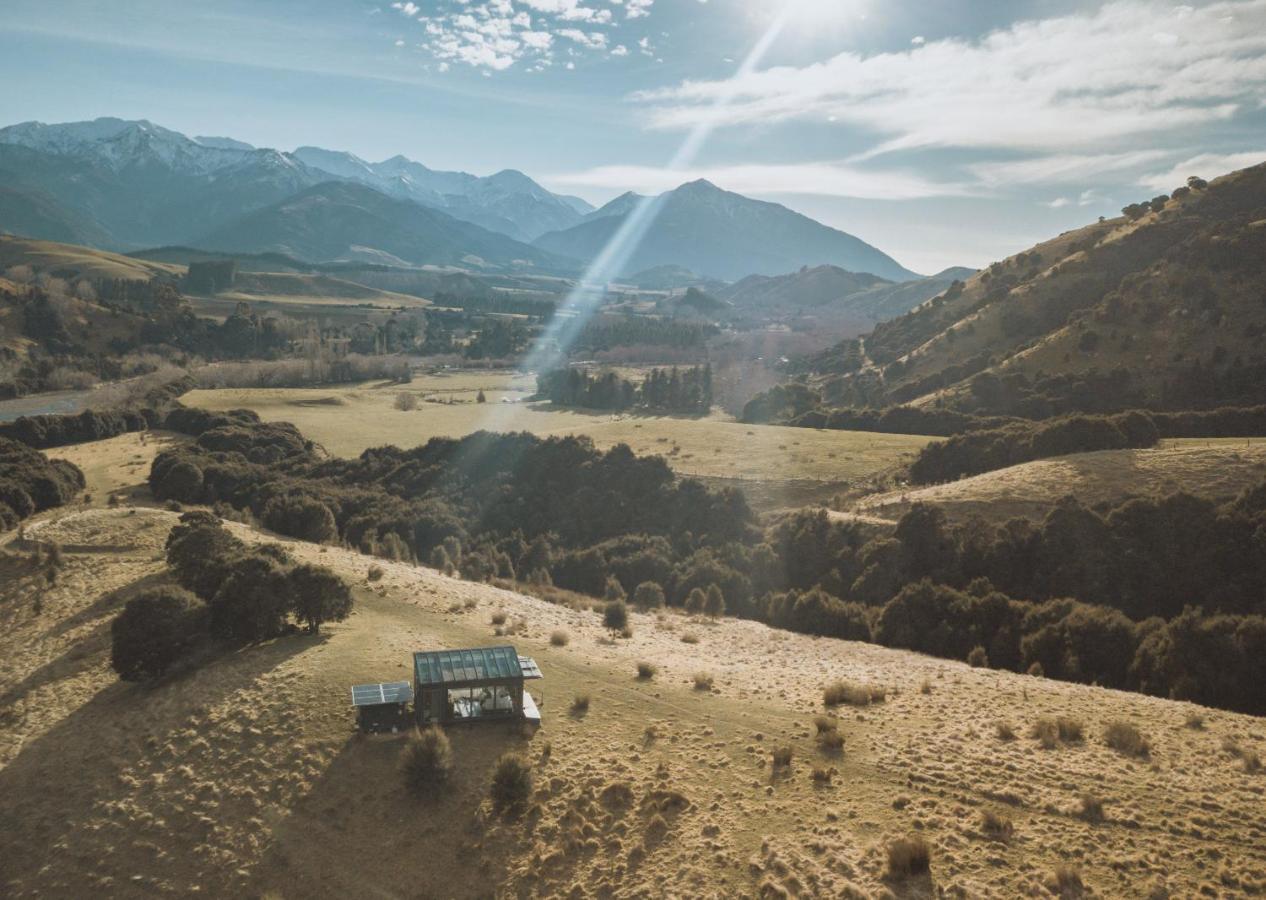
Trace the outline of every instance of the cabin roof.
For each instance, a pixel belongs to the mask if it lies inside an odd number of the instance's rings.
[[[525,676],[517,652],[513,646],[492,647],[418,652],[414,653],[415,678],[418,685],[439,685],[488,681],[522,680]]]

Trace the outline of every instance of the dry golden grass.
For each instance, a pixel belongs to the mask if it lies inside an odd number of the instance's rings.
[[[392,443],[402,446],[418,445],[433,437],[460,437],[478,430],[526,430],[538,435],[589,435],[602,450],[623,442],[642,455],[663,455],[677,472],[705,477],[781,483],[816,482],[835,484],[869,479],[909,459],[931,439],[923,437],[746,425],[715,416],[702,419],[588,412],[520,402],[535,392],[535,378],[502,372],[458,372],[417,377],[411,385],[367,384],[316,389],[233,389],[193,391],[181,399],[186,404],[215,410],[252,408],[267,420],[289,420],[335,455],[353,457],[369,447]],[[395,396],[402,391],[418,394],[420,401],[416,411],[395,410]],[[489,402],[477,405],[474,398],[481,389]]]
[[[936,503],[950,517],[961,521],[976,514],[994,521],[1020,516],[1041,519],[1060,498],[1071,495],[1086,504],[1117,503],[1131,496],[1166,495],[1180,490],[1217,499],[1229,499],[1266,478],[1266,438],[1163,441],[1156,449],[1098,451],[1035,461],[941,485],[878,494],[860,500],[852,510],[859,514],[896,520],[916,502]]]
[[[1072,859],[1085,893],[1103,897],[1146,896],[1162,880],[1172,896],[1249,895],[1266,883],[1266,779],[1243,762],[1266,751],[1261,719],[1154,698],[988,670],[874,646],[778,632],[752,622],[722,619],[699,645],[684,645],[678,613],[632,614],[635,637],[610,644],[598,614],[386,560],[379,582],[364,581],[368,558],[345,549],[286,542],[298,559],[332,566],[356,584],[357,610],[320,636],[296,635],[212,659],[197,670],[147,686],[121,685],[108,669],[109,623],[128,593],[154,581],[174,513],[124,505],[39,516],[28,528],[64,547],[65,565],[50,587],[11,544],[0,555],[0,828],[5,896],[302,896],[752,896],[763,890],[773,896],[1042,896],[1046,875]],[[422,805],[402,791],[397,761],[405,738],[355,739],[346,698],[349,683],[402,677],[413,649],[492,644],[487,616],[498,609],[527,624],[513,642],[541,664],[546,680],[528,684],[544,713],[544,728],[533,738],[497,728],[450,729],[454,765],[446,789]],[[823,759],[815,735],[824,682],[889,686],[886,703],[841,708],[836,732],[848,736],[848,753]],[[508,819],[494,814],[488,792],[497,759],[510,750],[528,759],[534,782],[527,802]],[[1043,754],[1032,741],[998,741],[993,724],[1077,720],[1094,739]],[[929,872],[888,879],[888,845],[915,833],[933,849]],[[1135,764],[1096,738],[1114,721],[1132,722],[1152,745],[1149,765]],[[706,667],[725,691],[695,692],[691,675]],[[804,761],[770,776],[774,747]],[[631,678],[639,660],[659,667],[653,683]],[[123,453],[95,467],[100,474],[126,471]],[[1100,823],[1080,798],[1089,790],[1104,812]],[[550,635],[561,628],[572,636],[566,648],[551,647]],[[584,694],[588,714],[568,715],[572,698]],[[1205,718],[1201,731],[1183,727],[1195,711]],[[984,809],[1000,818],[1001,830],[985,822]],[[232,525],[245,540],[257,537],[247,526]]]

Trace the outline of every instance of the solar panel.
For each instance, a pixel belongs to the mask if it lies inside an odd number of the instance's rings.
[[[407,682],[395,682],[358,685],[352,687],[352,705],[357,707],[386,704],[397,704],[410,702],[413,698],[412,686]]]
[[[531,658],[519,656],[518,659],[523,675],[524,679],[542,679],[543,675],[537,663]]]

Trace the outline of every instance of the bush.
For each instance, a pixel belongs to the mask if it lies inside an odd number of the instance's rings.
[[[162,587],[147,590],[130,599],[112,624],[111,666],[123,680],[137,681],[160,676],[185,655],[198,640],[205,628],[205,607],[188,591],[175,587]]]
[[[831,707],[844,704],[854,706],[864,706],[884,701],[886,697],[886,689],[842,681],[836,681],[825,687],[823,697],[824,705]]]
[[[337,535],[335,517],[329,507],[319,500],[308,496],[278,495],[269,500],[262,511],[262,521],[266,527],[281,534],[312,542],[323,543],[333,540]]]
[[[832,729],[827,731],[822,732],[817,735],[817,743],[822,750],[827,753],[838,753],[842,752],[845,742],[844,737],[836,730]]]
[[[774,769],[780,769],[789,767],[793,757],[793,748],[789,745],[783,745],[774,749],[771,754],[771,763]]]
[[[1083,739],[1083,727],[1079,721],[1068,717],[1061,716],[1054,719],[1042,718],[1035,722],[1031,733],[1034,738],[1040,742],[1044,749],[1052,749],[1062,743],[1077,743]]]
[[[1120,721],[1113,721],[1108,724],[1105,730],[1104,739],[1107,746],[1128,756],[1144,758],[1150,756],[1150,744],[1134,725]]]
[[[505,812],[521,808],[526,802],[532,790],[532,771],[526,759],[517,753],[506,753],[498,761],[493,774],[490,793],[494,810],[498,812]]]
[[[981,833],[996,840],[1007,840],[1011,838],[1014,830],[1012,822],[1007,818],[991,810],[982,810],[980,821]]]
[[[637,677],[642,680],[650,680],[657,674],[658,670],[657,666],[652,663],[640,660],[637,664]]]
[[[158,483],[154,491],[156,498],[160,500],[174,500],[185,503],[195,503],[201,500],[204,482],[203,472],[197,465],[186,461],[181,461],[167,469],[165,475]]]
[[[624,600],[616,599],[606,603],[603,612],[603,622],[605,627],[613,631],[620,631],[628,626],[628,611]]]
[[[887,845],[887,877],[892,880],[903,880],[912,876],[927,874],[930,870],[931,851],[925,840],[919,835],[896,839]]]
[[[367,571],[367,580],[371,582],[375,582],[380,580],[384,577],[385,573],[384,569],[379,564],[372,564]]]
[[[417,409],[418,405],[418,400],[416,394],[405,392],[397,394],[394,401],[394,408],[401,411],[412,411]]]
[[[712,674],[708,672],[696,672],[693,677],[694,689],[701,691],[712,691],[714,683],[714,678]]]
[[[968,654],[967,661],[970,666],[974,668],[987,668],[989,664],[987,653],[982,646],[978,645]]]
[[[424,730],[414,732],[402,753],[401,768],[406,787],[410,793],[416,796],[435,796],[448,782],[452,769],[452,752],[449,740],[443,731],[435,724]]]
[[[550,644],[555,647],[565,647],[569,642],[569,636],[567,632],[563,630],[554,630],[550,636]]]
[[[619,580],[613,576],[609,576],[606,581],[604,591],[604,599],[609,602],[619,602],[623,603],[626,599],[626,593]]]
[[[589,710],[591,699],[589,693],[581,693],[574,696],[571,706],[571,711],[575,714],[584,714]]]
[[[657,609],[663,607],[665,602],[664,591],[657,582],[646,581],[639,584],[635,589],[633,599],[634,605],[643,610]]]
[[[1084,794],[1080,799],[1080,806],[1076,814],[1078,818],[1091,823],[1100,823],[1106,820],[1102,800],[1090,794]]]

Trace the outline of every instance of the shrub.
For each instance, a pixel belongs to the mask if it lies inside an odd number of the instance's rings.
[[[567,632],[563,630],[554,630],[550,636],[550,644],[555,647],[563,647],[567,645],[569,641],[569,636]]]
[[[709,672],[696,672],[693,677],[694,689],[701,691],[711,691],[714,684],[714,676]]]
[[[111,666],[123,680],[136,681],[159,676],[185,655],[198,639],[205,626],[205,608],[189,591],[175,587],[162,587],[147,590],[130,599],[112,624]]]
[[[581,693],[574,696],[571,706],[572,712],[576,714],[584,714],[589,710],[591,699],[589,693]]]
[[[1078,818],[1091,823],[1102,823],[1105,819],[1103,801],[1091,794],[1084,794],[1080,799],[1080,807],[1076,814]]]
[[[1014,828],[1012,822],[1007,818],[991,810],[982,810],[980,822],[981,832],[988,837],[998,840],[1008,840],[1012,836]]]
[[[989,664],[988,657],[984,647],[978,645],[970,651],[967,657],[967,661],[970,666],[974,668],[986,668]]]
[[[496,764],[490,789],[490,794],[494,810],[498,812],[505,812],[520,808],[525,804],[532,790],[532,772],[529,764],[523,756],[511,752],[503,755]]]
[[[1189,713],[1185,719],[1185,727],[1194,730],[1203,730],[1205,723],[1205,719],[1203,715],[1199,713]]]
[[[691,632],[684,632],[681,637],[681,642],[688,644],[698,644],[699,640],[698,636]]]
[[[418,407],[418,400],[416,394],[405,392],[401,392],[396,395],[394,402],[395,409],[402,411],[415,411]]]
[[[844,737],[836,729],[818,733],[817,738],[818,745],[824,752],[833,753],[838,753],[842,751],[845,743]]]
[[[175,500],[183,502],[194,503],[201,499],[203,487],[203,472],[197,465],[186,461],[181,461],[167,469],[166,473],[156,486],[154,493],[158,500]]]
[[[604,626],[613,631],[619,631],[628,626],[628,611],[625,602],[621,599],[607,601],[603,611],[603,618]]]
[[[651,680],[657,673],[657,666],[649,662],[642,661],[637,662],[637,677],[642,680]]]
[[[503,610],[494,612],[491,617],[491,624],[496,625],[504,625],[508,618],[508,614]]]
[[[1104,737],[1105,743],[1111,748],[1128,756],[1145,758],[1150,755],[1150,744],[1134,725],[1120,721],[1113,721],[1106,726]]]
[[[783,745],[774,749],[771,754],[771,763],[774,769],[779,769],[789,767],[793,757],[793,748],[789,745]]]
[[[279,495],[272,498],[264,506],[261,518],[266,527],[281,534],[312,542],[323,543],[334,539],[338,534],[334,515],[326,504],[310,496]]]
[[[426,729],[414,732],[402,753],[401,768],[407,789],[415,796],[434,796],[448,783],[452,768],[452,752],[449,740],[443,731],[435,724]]]
[[[912,876],[924,874],[930,871],[931,850],[925,840],[919,835],[896,839],[887,845],[887,877],[892,880],[902,880]]]
[[[841,705],[862,706],[883,702],[886,698],[886,691],[882,688],[842,681],[836,681],[827,686],[824,690],[824,704],[829,707]]]
[[[815,733],[820,735],[826,732],[838,730],[838,720],[824,715],[819,715],[814,718]]]
[[[662,588],[658,583],[651,581],[646,581],[639,584],[634,591],[633,599],[634,605],[643,610],[657,609],[663,607],[665,602],[665,596]]]
[[[1047,888],[1058,897],[1070,900],[1083,896],[1085,889],[1080,872],[1076,867],[1068,864],[1059,864],[1052,871],[1047,880]]]
[[[1073,743],[1080,742],[1083,738],[1083,727],[1079,721],[1068,717],[1061,716],[1054,719],[1042,718],[1035,723],[1031,732],[1033,737],[1038,740],[1045,749],[1052,749],[1062,743]]]
[[[720,587],[714,583],[709,586],[705,594],[703,606],[703,612],[710,617],[714,618],[718,618],[724,614],[726,608],[724,595]]]
[[[385,571],[380,565],[374,564],[369,567],[367,574],[367,580],[371,582],[375,582],[380,580],[384,577]]]
[[[996,735],[999,740],[1006,741],[1011,741],[1017,739],[1014,731],[1008,723],[1000,721],[995,724]]]

